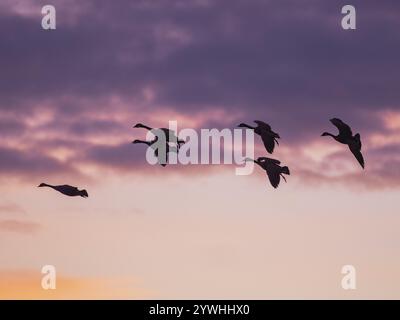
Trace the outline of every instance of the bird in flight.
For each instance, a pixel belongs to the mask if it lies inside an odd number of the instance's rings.
[[[364,170],[365,164],[364,159],[361,151],[362,145],[360,135],[359,133],[353,135],[351,128],[345,123],[341,120],[337,118],[334,118],[329,121],[338,128],[339,132],[336,136],[330,133],[326,132],[323,133],[322,136],[330,136],[334,139],[340,143],[348,145],[349,149],[358,161]]]
[[[76,196],[80,196],[84,198],[88,198],[88,194],[86,190],[80,190],[76,187],[75,187],[68,185],[59,185],[55,186],[44,183],[42,183],[37,187],[48,187],[53,189],[65,195],[72,197]]]
[[[280,166],[281,162],[278,160],[265,157],[260,157],[255,160],[250,158],[246,158],[245,161],[252,161],[257,164],[263,169],[266,171],[268,177],[271,184],[274,188],[278,187],[280,182],[280,178],[282,177],[286,183],[286,179],[283,174],[290,175],[289,167],[285,166]]]
[[[262,121],[257,120],[253,121],[258,125],[255,127],[253,127],[244,123],[239,124],[238,127],[248,128],[249,129],[253,129],[255,133],[259,135],[259,137],[260,135],[266,150],[271,154],[273,153],[275,146],[275,142],[278,146],[279,144],[278,139],[281,139],[280,138],[279,134],[278,134],[272,130],[270,125]]]
[[[156,136],[153,140],[149,141],[146,141],[137,139],[132,142],[134,144],[145,144],[149,147],[153,148],[154,150],[154,154],[158,159],[159,164],[164,167],[167,165],[168,161],[168,154],[171,152],[178,152],[178,148],[174,146],[170,146],[167,142],[165,145],[165,158],[159,151],[160,149],[155,145],[158,140],[158,136]]]
[[[168,142],[175,143],[178,147],[179,150],[180,146],[180,145],[185,143],[185,141],[183,140],[179,140],[174,131],[167,128],[152,128],[141,123],[138,123],[132,127],[135,128],[143,128],[153,132],[157,137],[159,129],[165,136],[166,142]]]

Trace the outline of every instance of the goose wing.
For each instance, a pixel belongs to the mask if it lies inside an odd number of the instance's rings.
[[[169,157],[169,153],[172,152],[176,152],[177,154],[178,150],[177,147],[171,147],[167,142],[165,145],[165,149],[161,150],[161,149],[162,148],[158,147],[154,150],[154,154],[158,159],[158,163],[164,167],[167,165]]]
[[[76,187],[68,185],[63,185],[59,186],[60,189],[64,191],[76,191],[80,190]]]
[[[167,141],[176,142],[176,140],[179,138],[176,135],[175,131],[172,130],[167,128],[163,128],[161,129],[164,133]]]
[[[269,134],[267,133],[269,132],[264,131],[263,133],[262,131],[261,137],[265,148],[268,152],[268,153],[272,154],[274,150],[275,145],[275,141],[274,137]]]
[[[338,128],[340,136],[341,135],[348,136],[352,137],[353,136],[351,128],[341,120],[337,118],[332,118],[334,119],[330,119],[330,122]]]
[[[63,194],[68,196],[72,196],[76,195],[79,191],[77,187],[72,186],[68,185],[59,185],[52,188]]]
[[[357,143],[360,150],[362,149],[362,147],[361,138],[359,133],[357,133],[354,137]]]
[[[271,131],[271,126],[268,124],[264,122],[259,120],[255,120],[254,123],[256,123],[259,127],[261,129],[268,130],[266,131]]]
[[[278,169],[276,168],[269,168],[266,172],[270,182],[273,187],[276,188],[279,186],[280,180],[280,173]]]
[[[349,148],[352,153],[358,161],[363,169],[365,168],[365,164],[363,156],[359,147],[356,143],[351,143],[353,144],[349,144]]]

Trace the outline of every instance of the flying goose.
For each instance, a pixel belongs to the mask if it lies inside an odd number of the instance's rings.
[[[167,128],[152,128],[141,123],[137,123],[137,124],[132,127],[135,128],[142,128],[146,129],[150,131],[154,130],[156,132],[154,132],[157,136],[157,130],[161,130],[164,134],[167,142],[171,142],[177,144],[179,150],[181,144],[183,144],[186,142],[183,140],[179,140],[174,131]]]
[[[253,129],[255,133],[259,135],[260,136],[267,151],[271,154],[273,153],[275,146],[275,142],[278,146],[279,144],[278,139],[280,138],[279,134],[278,134],[272,130],[270,125],[262,121],[257,120],[253,121],[258,125],[255,127],[253,127],[244,123],[239,124],[238,127],[248,128],[249,129]]]
[[[252,161],[257,164],[263,169],[266,171],[268,177],[271,184],[276,189],[279,185],[281,176],[286,182],[286,179],[283,174],[290,175],[289,167],[285,166],[280,166],[280,161],[278,160],[265,157],[260,157],[256,160],[250,158],[246,158],[245,161]]]
[[[161,154],[159,157],[159,148],[155,147],[154,145],[158,140],[158,136],[156,136],[155,139],[154,139],[150,141],[146,141],[137,139],[132,142],[134,144],[145,144],[150,147],[154,149],[154,155],[158,158],[159,162],[160,165],[164,167],[168,164],[167,163],[163,163],[163,158],[162,160]],[[166,145],[166,150],[165,148],[166,154],[166,162],[168,162],[168,156],[169,152],[178,152],[178,148],[176,147],[171,147],[167,142]]]
[[[75,187],[68,185],[59,185],[55,186],[44,183],[42,183],[37,187],[48,187],[53,189],[65,195],[73,197],[76,196],[80,196],[86,198],[88,197],[88,194],[86,190],[80,190],[76,187]]]
[[[330,136],[340,143],[348,145],[350,150],[358,161],[364,170],[365,164],[364,159],[361,151],[362,145],[361,140],[359,132],[353,136],[351,128],[341,120],[337,118],[333,118],[329,121],[338,128],[339,134],[336,136],[328,132],[324,132],[321,136]]]

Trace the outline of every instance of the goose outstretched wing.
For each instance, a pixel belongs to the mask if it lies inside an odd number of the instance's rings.
[[[268,152],[268,153],[272,154],[274,150],[275,145],[275,141],[274,137],[267,133],[268,132],[263,132],[261,135],[262,140],[265,148]]]
[[[271,184],[274,188],[277,188],[279,186],[280,180],[280,170],[279,172],[278,168],[271,168],[268,170],[266,170],[267,175]]]
[[[260,129],[264,130],[271,131],[271,126],[263,121],[258,120],[254,120],[254,124],[255,122],[259,127]]]
[[[337,118],[332,118],[334,119],[330,119],[330,122],[338,128],[339,132],[339,134],[344,136],[348,136],[352,137],[353,136],[351,128],[341,120]]]
[[[354,137],[358,145],[358,147],[361,151],[362,147],[361,138],[359,133],[357,133]]]
[[[356,143],[352,144],[349,144],[349,148],[352,153],[358,161],[363,169],[365,168],[365,164],[363,156],[360,149],[357,145]]]

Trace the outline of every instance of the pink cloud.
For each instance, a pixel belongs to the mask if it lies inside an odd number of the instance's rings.
[[[39,224],[32,222],[23,221],[15,220],[7,219],[9,220],[0,220],[0,232],[8,232],[24,234],[32,234],[37,232],[41,227]]]

